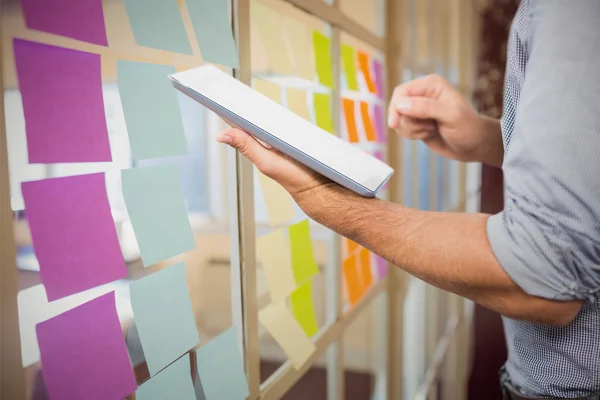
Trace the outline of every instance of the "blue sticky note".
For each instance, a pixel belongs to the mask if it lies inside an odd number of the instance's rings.
[[[187,154],[187,144],[181,117],[177,92],[169,83],[168,76],[175,72],[175,67],[117,60],[117,81],[133,157],[136,160],[181,155]]]
[[[406,139],[403,139],[403,184],[404,205],[408,207],[412,207],[412,186],[413,182],[412,153],[412,142]]]
[[[430,152],[426,144],[419,140],[418,145],[419,187],[419,208],[423,210],[428,210],[430,207]]]
[[[437,183],[436,181],[437,201],[437,211],[443,211],[444,209],[445,195],[444,190],[445,192],[445,183],[444,162],[444,158],[440,155],[436,155],[436,175]]]
[[[196,351],[198,373],[203,387],[206,400],[243,400],[249,395],[248,384],[245,376],[242,358],[240,349],[238,345],[238,332],[236,327],[232,327],[206,344]]]
[[[141,254],[142,261],[146,267],[193,249],[196,247],[186,208],[184,203],[180,180],[180,169],[178,165],[159,165],[155,166],[129,169],[122,171],[122,189],[125,202]]]
[[[131,305],[141,344],[151,376],[155,375],[176,359],[200,343],[187,287],[185,273],[185,267],[183,263],[179,263],[134,282],[130,286]]]
[[[239,59],[232,31],[228,12],[230,0],[187,0],[187,7],[195,32],[203,59],[207,62],[219,64],[235,68],[239,68]]]
[[[140,386],[136,392],[136,400],[196,400],[195,394],[190,371],[190,359],[188,353],[155,376],[151,378]]]
[[[192,51],[177,1],[178,0],[123,0],[135,39],[137,44],[141,46],[174,52],[192,55]]]

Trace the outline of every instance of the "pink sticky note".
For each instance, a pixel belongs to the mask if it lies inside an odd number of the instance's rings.
[[[111,155],[103,101],[101,77],[101,64],[99,55],[15,39],[14,44],[15,60],[25,119],[27,143],[30,163],[95,162],[111,161]]]
[[[118,400],[123,399],[135,391],[137,386],[131,365],[116,309],[115,296],[114,291],[104,295],[46,321],[39,323],[36,328],[42,366],[42,371],[49,399],[68,400],[72,399],[103,400],[111,399]]]
[[[373,116],[377,137],[377,141],[384,144],[387,140],[387,136],[383,118],[383,113],[380,105],[375,103],[373,110]]]
[[[102,0],[21,0],[21,3],[26,23],[28,28],[68,37],[98,45],[108,46],[102,4]]]
[[[35,253],[39,263],[41,280],[45,287],[49,301],[51,301],[128,276],[127,271],[118,240],[107,197],[104,173],[93,174],[28,182],[22,183],[22,190]]]
[[[388,262],[384,259],[378,255],[374,255],[375,259],[375,263],[377,271],[378,276],[380,279],[388,275]]]
[[[375,59],[373,59],[373,70],[375,77],[375,82],[377,90],[377,93],[378,97],[383,98],[385,97],[384,89],[383,76],[383,66],[381,62]]]

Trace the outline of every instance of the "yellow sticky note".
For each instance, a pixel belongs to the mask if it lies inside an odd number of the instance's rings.
[[[289,311],[284,303],[274,303],[259,311],[258,317],[261,323],[269,332],[282,349],[291,362],[294,368],[298,370],[305,364],[316,350],[314,345],[306,335],[302,328]]]
[[[252,85],[253,89],[266,96],[272,100],[281,103],[281,88],[278,84],[268,81],[256,78],[252,78]]]
[[[317,31],[313,31],[313,44],[317,74],[321,84],[328,87],[333,88],[334,82],[332,67],[331,50],[330,39]]]
[[[260,186],[262,191],[268,214],[271,227],[272,226],[278,226],[291,219],[295,216],[294,202],[290,194],[282,187],[278,183],[256,170]]]
[[[290,247],[285,229],[280,229],[257,239],[257,253],[262,265],[270,295],[272,302],[281,302],[296,289],[296,284],[292,268]]]
[[[300,286],[291,294],[290,298],[291,306],[294,316],[303,329],[307,336],[311,337],[318,332],[319,328],[316,318],[312,293],[312,282],[309,280]]]
[[[310,234],[310,228],[308,219],[303,221],[289,226],[289,236],[292,261],[292,267],[296,283],[299,285],[307,281],[319,272],[313,253],[312,242]]]
[[[304,90],[293,88],[286,88],[286,96],[287,106],[289,109],[305,119],[310,120],[310,116],[308,108],[306,92]]]
[[[301,78],[311,81],[313,81],[315,76],[315,69],[314,60],[310,45],[311,41],[310,32],[306,24],[292,18],[285,18],[283,26],[292,51],[292,57],[294,61],[296,75]]]
[[[318,93],[314,93],[313,100],[313,104],[315,113],[316,125],[325,130],[331,133],[334,133],[333,124],[332,114],[331,107],[331,98],[329,94]]]
[[[341,57],[342,55],[342,64],[346,78],[347,86],[348,90],[358,91],[357,73],[356,66],[356,56],[355,49],[348,45],[342,44]]]
[[[251,10],[252,26],[256,27],[268,58],[270,68],[272,72],[285,75],[293,75],[293,70],[292,65],[289,57],[287,47],[283,39],[283,19],[281,14],[263,5],[256,0],[251,3]]]

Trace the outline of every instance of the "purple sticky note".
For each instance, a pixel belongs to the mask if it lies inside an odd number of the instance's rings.
[[[375,261],[378,276],[380,279],[388,275],[388,262],[384,259],[378,255],[374,255],[375,259],[376,263]]]
[[[35,253],[39,263],[41,280],[45,287],[49,302],[54,300],[122,278],[127,277],[127,270],[120,248],[106,192],[104,173],[93,174],[28,182],[22,183],[22,190]]]
[[[86,399],[90,400],[123,399],[135,391],[137,386],[131,365],[116,309],[115,296],[114,291],[104,295],[46,321],[39,323],[36,328],[42,366],[42,372],[49,398],[65,400]]]
[[[108,46],[102,4],[102,0],[21,0],[22,9],[24,14],[27,27],[34,30],[38,30],[53,34],[59,35],[103,46]]]
[[[383,78],[383,66],[381,62],[375,59],[373,59],[373,69],[377,91],[377,93],[378,97],[383,98],[385,97]]]
[[[99,55],[15,39],[14,44],[15,60],[25,119],[29,163],[98,162],[111,161],[111,155],[103,101],[101,75],[101,63]]]
[[[386,130],[383,119],[384,117],[380,104],[375,104],[373,110],[373,117],[375,125],[375,128],[377,136],[377,141],[381,143],[385,143],[387,141],[387,137]]]

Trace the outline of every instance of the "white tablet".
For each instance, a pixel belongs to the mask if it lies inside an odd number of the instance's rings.
[[[170,79],[175,88],[213,111],[226,120],[299,162],[339,184],[365,197],[373,197],[393,173],[393,169],[383,162],[311,123],[298,115],[213,66],[208,65],[171,75]]]

